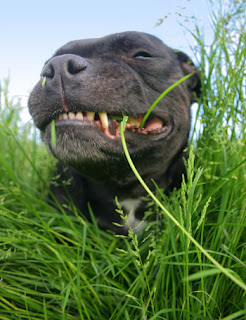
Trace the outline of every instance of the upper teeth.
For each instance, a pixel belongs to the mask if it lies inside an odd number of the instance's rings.
[[[68,120],[66,119],[73,120],[79,120],[81,121],[86,120],[91,121],[95,121],[95,117],[96,113],[94,112],[84,112],[86,113],[79,112],[75,113],[71,112],[67,113],[66,113],[59,115],[58,119],[61,120]],[[98,115],[100,119],[102,128],[105,130],[108,129],[109,125],[109,123],[108,116],[106,112],[98,112]],[[133,117],[129,116],[128,121],[128,122],[130,126],[139,127],[141,123],[143,116],[144,115],[139,115],[141,116]]]
[[[79,111],[76,115],[76,119],[81,120],[83,120],[83,114],[80,112]]]
[[[94,121],[95,117],[95,112],[86,112],[83,116],[83,113],[81,112],[74,113],[72,112],[68,112],[70,113],[66,113],[59,115],[58,119],[61,120],[68,120],[66,119],[74,120],[74,119],[83,121],[82,120],[84,119],[85,116],[89,121]],[[108,116],[106,112],[99,112],[98,115],[101,121],[101,122],[103,129],[107,129],[109,125]]]
[[[68,114],[68,118],[72,120],[76,118],[76,115],[74,113],[70,112]]]
[[[134,126],[139,127],[141,123],[142,119],[142,118],[141,116],[137,118],[136,118],[129,116],[128,119],[128,123],[132,126]]]
[[[99,116],[102,124],[102,127],[105,129],[109,128],[108,127],[108,123],[109,125],[108,121],[108,117],[106,112],[101,112],[103,113],[98,113]]]
[[[87,113],[87,117],[89,121],[93,121],[95,116],[95,112],[87,112],[86,115]]]

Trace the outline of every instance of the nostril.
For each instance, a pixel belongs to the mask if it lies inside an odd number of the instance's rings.
[[[67,66],[67,70],[70,74],[74,75],[80,72],[85,69],[87,65],[84,59],[80,58],[76,58],[74,59],[70,59],[68,62]]]
[[[79,56],[71,54],[65,54],[63,55],[54,57],[47,62],[43,68],[42,73],[41,71],[41,76],[51,80],[55,80],[55,78],[59,79],[61,78],[65,81],[68,77],[70,80],[71,76],[73,76],[80,73],[82,71],[88,66],[88,61],[83,58]]]
[[[41,71],[41,76],[49,78],[54,78],[55,72],[55,70],[52,64],[50,63],[48,63],[48,64],[44,66],[42,72]]]

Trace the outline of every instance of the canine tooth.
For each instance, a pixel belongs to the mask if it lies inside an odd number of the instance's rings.
[[[69,112],[68,114],[68,118],[71,120],[75,119],[75,114],[73,112]]]
[[[60,114],[58,117],[59,120],[63,120],[63,114]]]
[[[62,118],[63,120],[67,120],[68,118],[68,117],[67,113],[63,113],[65,114],[62,114]]]
[[[90,121],[94,121],[95,113],[96,112],[87,112],[86,115],[87,115],[87,119]]]
[[[99,115],[102,125],[103,128],[106,129],[108,128],[108,117],[106,112],[102,112],[97,114]]]
[[[83,120],[83,114],[80,112],[79,111],[76,115],[76,119],[81,120]]]

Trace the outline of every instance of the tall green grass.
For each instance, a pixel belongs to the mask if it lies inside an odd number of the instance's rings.
[[[246,292],[241,284],[246,282],[246,125],[246,109],[245,58],[246,54],[245,13],[245,2],[237,2],[226,12],[222,5],[217,13],[211,13],[214,39],[210,47],[205,46],[199,27],[193,34],[197,42],[196,53],[202,76],[203,88],[196,117],[201,124],[194,129],[191,140],[190,156],[188,163],[188,181],[168,198],[156,187],[156,197],[186,231],[224,268],[237,279],[238,283],[229,278],[217,268],[157,205],[146,193],[146,216],[158,212],[158,220],[150,223],[147,231],[140,236],[130,232],[128,237],[118,237],[100,230],[95,223],[90,224],[74,208],[73,214],[67,215],[65,210],[57,211],[48,204],[48,187],[55,161],[38,140],[36,132],[31,124],[23,124],[20,117],[21,104],[8,98],[8,83],[1,80],[0,132],[0,320],[35,319],[127,319],[193,319],[246,319]],[[119,214],[123,214],[119,206]]]

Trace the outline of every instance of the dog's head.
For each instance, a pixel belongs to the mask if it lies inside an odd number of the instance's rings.
[[[41,131],[42,139],[57,158],[80,169],[83,173],[96,177],[110,176],[114,171],[120,171],[127,167],[121,143],[119,128],[119,120],[124,114],[129,116],[129,122],[126,127],[125,135],[129,152],[136,162],[141,161],[150,166],[149,161],[160,164],[165,171],[176,153],[182,149],[187,141],[190,128],[190,106],[200,89],[200,80],[198,72],[174,89],[163,99],[156,106],[142,129],[139,128],[141,121],[149,108],[162,92],[188,73],[195,71],[194,65],[185,54],[172,50],[155,37],[147,34],[135,32],[124,32],[96,39],[78,40],[70,42],[59,49],[45,64],[41,73],[41,78],[31,93],[29,100],[29,109],[35,124]],[[51,144],[51,121],[55,119],[56,145]]]

